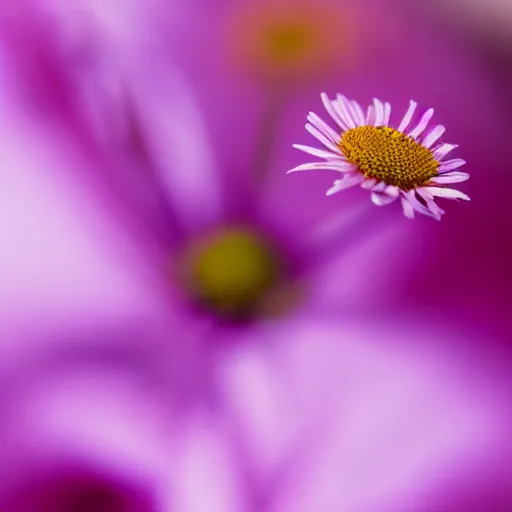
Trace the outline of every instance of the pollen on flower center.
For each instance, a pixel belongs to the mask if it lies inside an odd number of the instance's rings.
[[[360,126],[344,132],[338,145],[348,161],[356,165],[366,178],[372,178],[390,185],[396,186],[405,191],[424,185],[432,178],[438,176],[439,163],[434,157],[431,151],[417,142],[411,137],[406,135],[399,131],[387,126]]]
[[[281,262],[270,242],[257,233],[243,228],[229,227],[218,230],[199,242],[188,255],[187,261],[188,285],[195,297],[207,305],[222,317],[233,318],[242,318],[252,314],[258,307],[279,279],[281,271]]]

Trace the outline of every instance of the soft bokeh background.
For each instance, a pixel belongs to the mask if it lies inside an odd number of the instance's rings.
[[[0,508],[3,512],[311,511],[318,512],[510,512],[512,508],[512,358],[511,311],[512,214],[509,197],[512,175],[509,154],[512,71],[511,3],[507,0],[165,0],[0,0],[0,217],[0,405],[1,409]],[[313,144],[303,125],[310,110],[325,118],[319,93],[344,94],[366,106],[374,97],[392,103],[392,121],[400,120],[411,98],[436,112],[435,122],[447,126],[446,141],[456,144],[472,178],[461,186],[473,202],[441,204],[447,212],[440,223],[428,218],[405,219],[397,206],[377,207],[370,203],[367,191],[356,189],[324,197],[334,178],[328,171],[285,174],[305,159],[291,144]]]

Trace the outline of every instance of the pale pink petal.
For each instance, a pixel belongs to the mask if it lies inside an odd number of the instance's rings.
[[[321,93],[321,99],[323,104],[325,108],[332,118],[341,129],[345,131],[349,128],[347,124],[344,121],[342,117],[334,107],[331,101],[325,93]]]
[[[407,111],[402,120],[397,130],[403,133],[405,133],[411,121],[417,106],[417,103],[411,100],[410,101],[409,106]]]
[[[312,112],[310,112],[307,118],[308,121],[322,133],[332,142],[336,145],[339,140],[341,136],[337,133],[319,117],[319,116]]]
[[[435,159],[439,161],[443,159],[447,154],[458,147],[458,145],[444,143],[434,150],[433,155]]]
[[[335,153],[340,153],[340,149],[320,131],[309,123],[305,125],[306,130],[324,145],[328,149]]]
[[[365,116],[363,111],[361,107],[358,102],[354,101],[351,101],[352,112],[354,119],[358,125],[359,126],[364,126],[365,124]]]
[[[317,157],[327,159],[332,159],[334,155],[333,154],[332,152],[327,151],[312,147],[304,145],[298,144],[294,144],[293,147],[300,150]]]
[[[348,174],[343,178],[335,181],[334,184],[326,193],[327,196],[330,196],[338,192],[352,187],[361,183],[365,179],[360,173],[356,173],[352,175]]]
[[[378,206],[380,206],[387,205],[392,203],[398,199],[398,195],[390,195],[383,193],[372,192],[371,197],[372,202]]]
[[[388,126],[390,121],[391,111],[391,107],[390,103],[386,102],[384,103],[384,107],[383,124],[387,126]]]
[[[438,184],[446,184],[462,182],[466,181],[471,176],[467,173],[461,172],[450,172],[444,173],[442,175],[431,178],[431,182]]]
[[[428,192],[434,196],[438,197],[442,197],[450,199],[460,199],[470,201],[469,196],[458,190],[454,189],[438,187],[424,187]]]
[[[349,128],[354,128],[358,126],[354,119],[351,110],[351,105],[349,100],[344,96],[338,93],[337,99],[333,101],[333,105],[335,105],[342,116],[343,121],[347,124]]]
[[[431,148],[433,144],[437,142],[439,138],[443,135],[446,130],[445,126],[439,125],[438,125],[434,128],[433,128],[423,141],[422,145],[427,148]]]
[[[385,182],[381,181],[374,186],[372,190],[379,193],[382,192],[384,192],[387,187],[387,185]]]
[[[375,186],[377,184],[377,180],[376,180],[372,178],[370,179],[366,179],[362,182],[361,187],[361,188],[369,190],[372,190]]]
[[[414,219],[415,215],[413,206],[412,205],[406,196],[401,196],[401,201],[403,212],[406,217],[410,219]]]
[[[442,161],[439,167],[439,172],[442,173],[460,168],[466,164],[465,160],[461,159],[452,159],[450,160]]]
[[[373,99],[373,104],[375,111],[375,119],[376,117],[375,125],[377,126],[381,126],[385,124],[384,121],[385,117],[384,116],[384,107],[381,101],[376,98]]]
[[[419,137],[424,131],[427,127],[430,121],[434,114],[434,109],[430,108],[423,115],[420,120],[418,124],[413,130],[409,132],[408,136],[415,138]]]
[[[340,172],[350,172],[354,170],[353,166],[347,162],[345,162],[342,160],[333,160],[335,159],[327,161],[308,163],[300,165],[286,172],[288,173],[297,172],[297,171],[316,170],[322,169],[333,170]]]
[[[376,116],[375,109],[373,105],[369,105],[367,109],[366,124],[370,126],[374,126],[376,123]]]
[[[415,190],[411,190],[405,194],[408,200],[414,209],[416,211],[424,215],[434,218],[437,217],[425,206],[417,199]]]

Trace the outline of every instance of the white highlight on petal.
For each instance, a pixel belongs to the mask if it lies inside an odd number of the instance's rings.
[[[361,174],[357,173],[352,175],[347,175],[343,178],[335,181],[332,187],[326,192],[326,196],[330,196],[338,192],[352,187],[362,182],[364,178]]]
[[[463,182],[467,180],[471,176],[467,173],[461,172],[448,172],[448,173],[432,178],[430,181],[437,184],[446,184]]]
[[[465,160],[459,159],[450,159],[452,160],[443,161],[440,165],[439,169],[439,173],[442,173],[447,171],[451,171],[459,168],[466,164]]]
[[[405,133],[406,128],[408,127],[411,121],[417,106],[416,102],[412,100],[410,100],[409,106],[407,111],[402,120],[397,130],[401,132]]]
[[[339,113],[334,107],[331,101],[328,97],[326,93],[321,93],[321,99],[324,107],[330,115],[331,117],[341,129],[345,131],[349,129],[348,125],[344,121],[342,117]]]
[[[431,148],[432,145],[443,135],[446,130],[446,128],[442,125],[437,125],[425,138],[423,142],[423,146],[427,148]]]
[[[432,196],[448,198],[449,199],[460,199],[468,201],[472,200],[467,195],[460,191],[455,189],[438,187],[424,187]]]
[[[427,128],[428,124],[433,116],[434,112],[434,108],[429,108],[423,115],[420,120],[418,124],[409,134],[410,137],[416,138],[420,136],[424,131]]]

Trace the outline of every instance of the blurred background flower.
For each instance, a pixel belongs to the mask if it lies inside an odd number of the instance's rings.
[[[427,25],[397,1],[243,2],[228,1],[118,2],[23,0],[16,4],[1,2],[2,70],[2,121],[0,140],[4,162],[0,202],[9,222],[1,224],[1,403],[8,449],[3,460],[5,479],[1,505],[7,510],[184,510],[330,510],[367,511],[458,510],[507,512],[510,381],[509,267],[506,147],[508,120],[492,74],[453,34]],[[315,173],[295,179],[284,172],[301,162],[291,143],[307,141],[302,122],[308,110],[318,110],[320,92],[342,92],[366,104],[375,95],[404,111],[410,98],[434,107],[468,162],[470,205],[462,210],[454,204],[440,226],[428,220],[413,223],[367,204],[362,190],[340,198],[324,198],[332,177]]]

